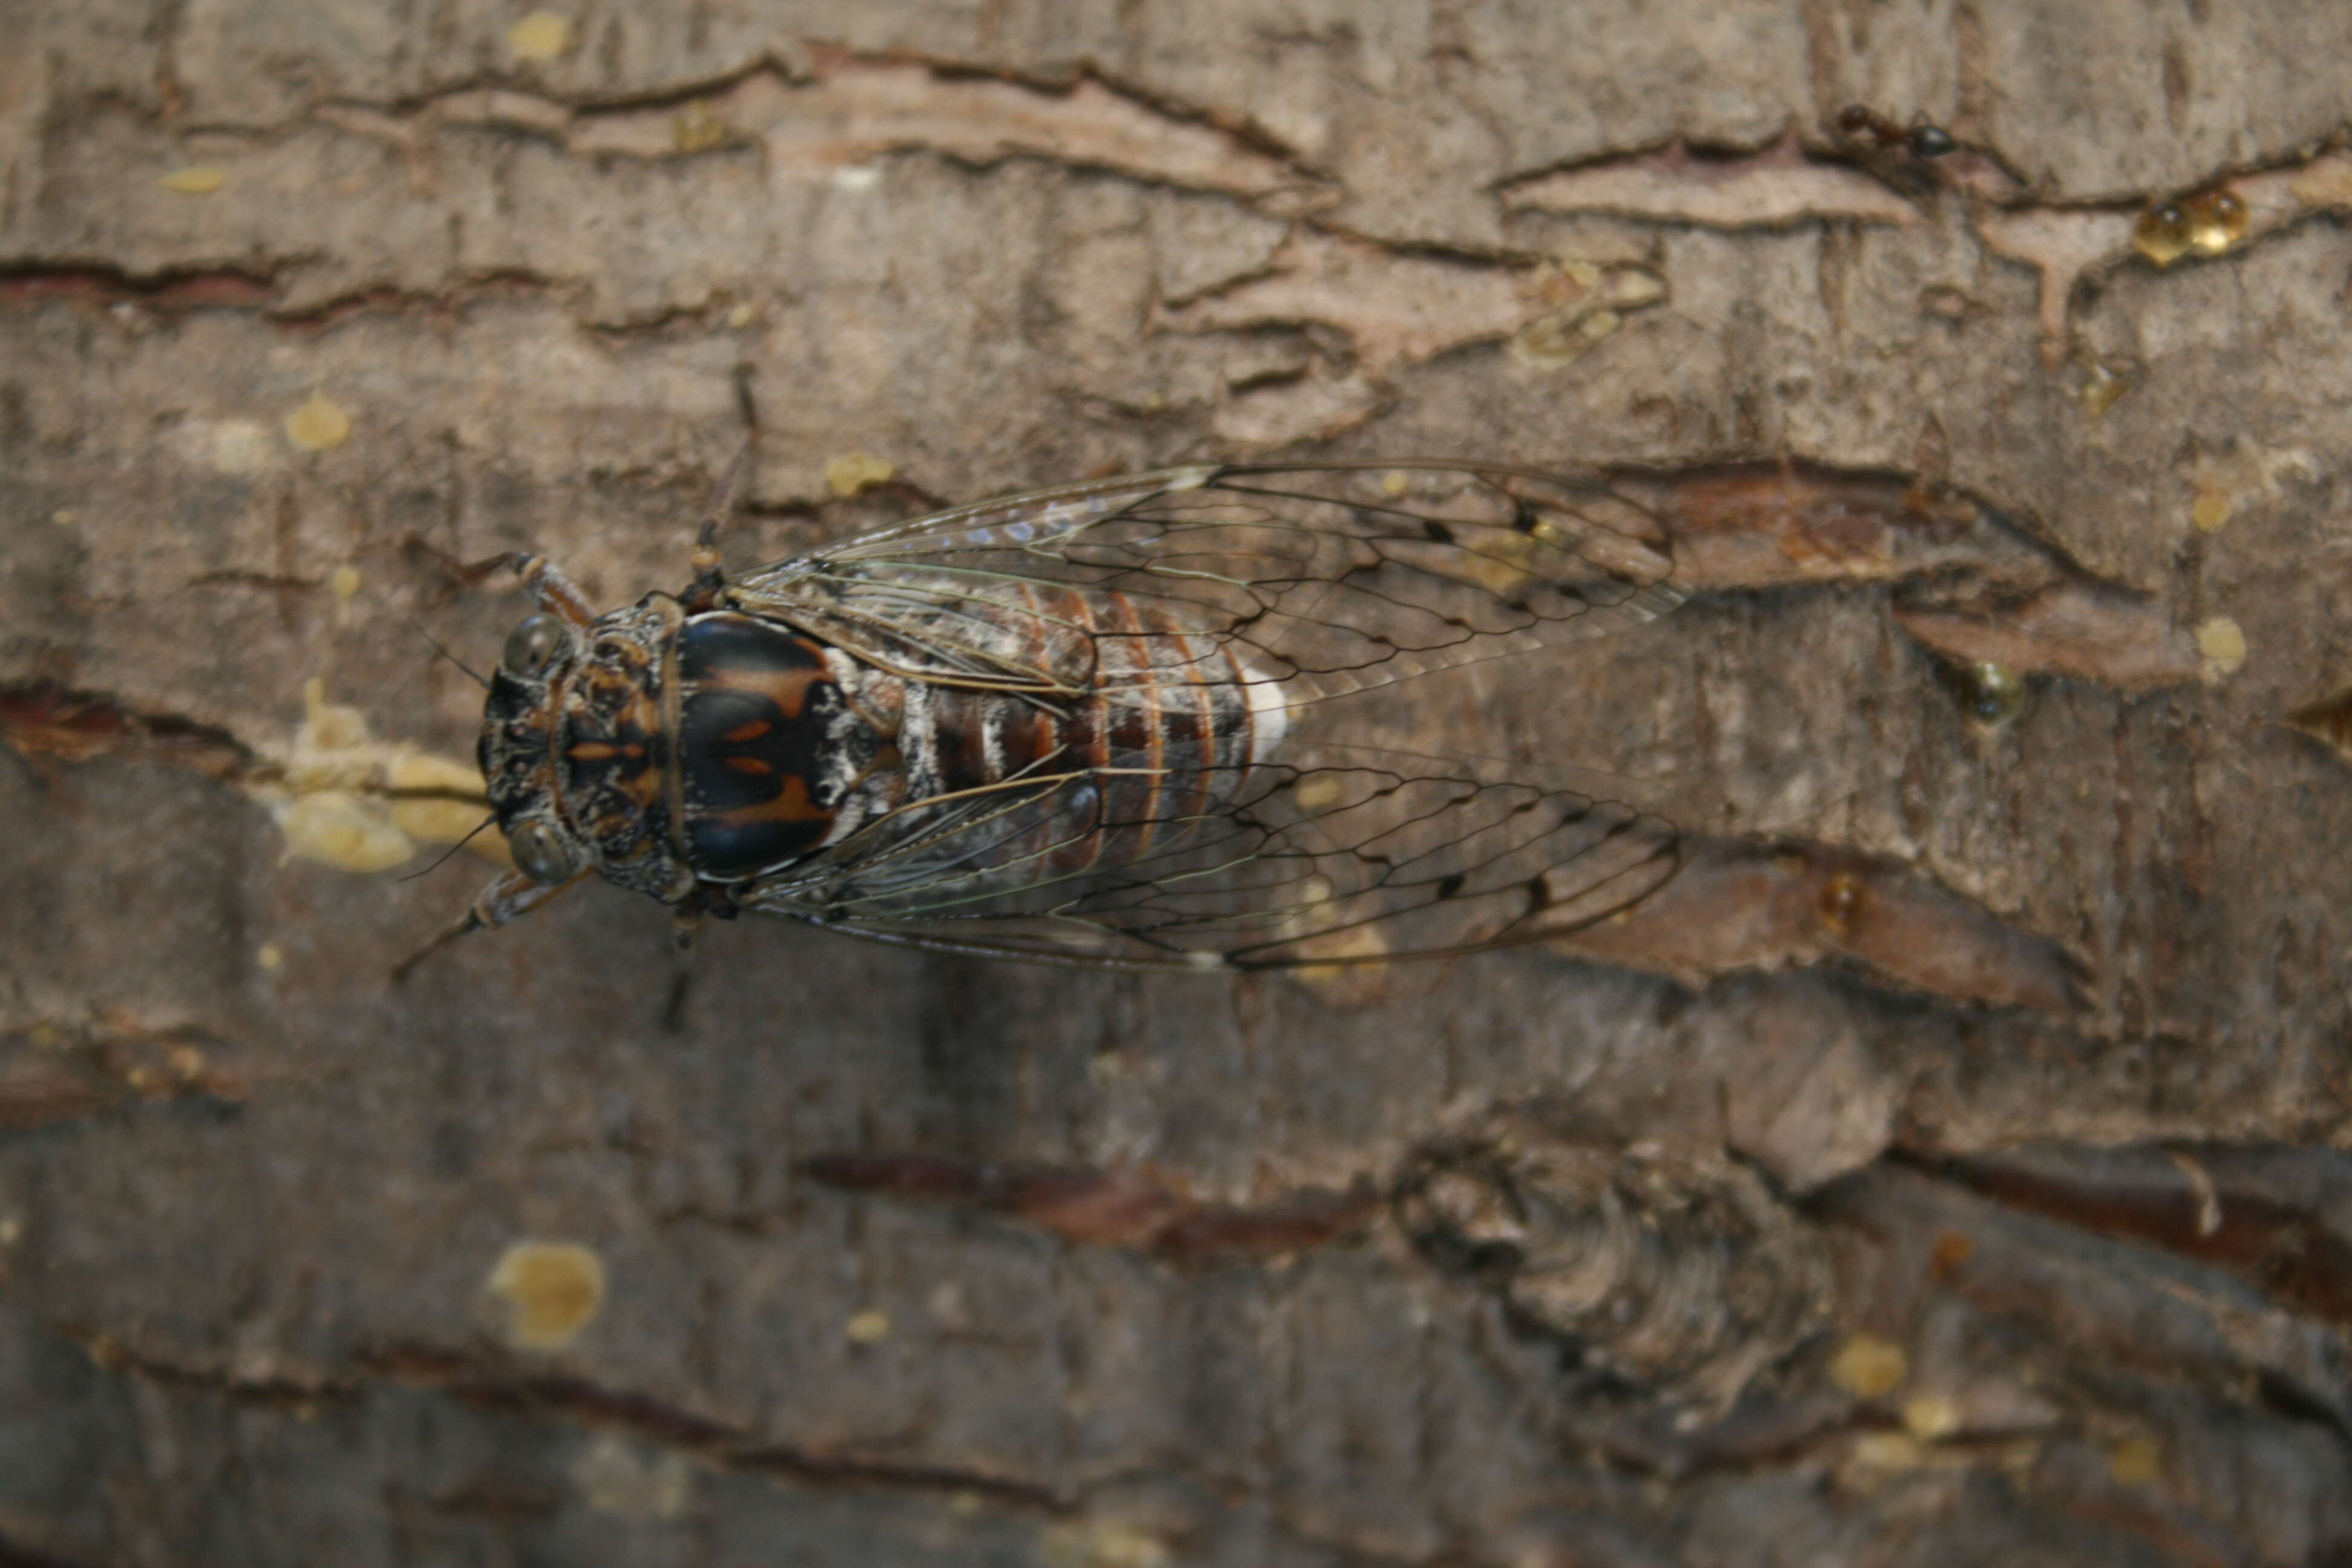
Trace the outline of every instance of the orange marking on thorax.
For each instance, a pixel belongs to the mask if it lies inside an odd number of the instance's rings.
[[[821,822],[830,820],[835,813],[815,805],[809,794],[806,781],[797,774],[784,775],[782,789],[771,801],[709,814],[709,819],[734,829],[763,823],[784,822]]]
[[[830,674],[821,664],[814,668],[775,671],[725,666],[711,670],[703,684],[709,688],[744,691],[766,698],[787,718],[798,718],[803,711],[811,686],[830,683]]]
[[[615,757],[640,758],[646,754],[646,746],[635,742],[620,745],[601,742],[577,742],[569,748],[568,755],[574,761],[586,762],[606,761]]]
[[[629,773],[620,781],[620,788],[641,810],[651,811],[663,803],[666,792],[664,770],[649,768]]]

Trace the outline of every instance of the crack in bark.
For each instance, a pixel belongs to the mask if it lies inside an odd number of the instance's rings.
[[[743,1473],[783,1478],[821,1486],[976,1495],[1003,1505],[1049,1515],[1067,1513],[1073,1500],[1045,1486],[1014,1478],[943,1465],[922,1465],[777,1442],[641,1392],[610,1388],[585,1378],[565,1373],[521,1373],[483,1365],[460,1352],[412,1343],[359,1352],[353,1361],[367,1374],[404,1385],[437,1390],[475,1406],[499,1411],[552,1415],[583,1427],[617,1429],[666,1447],[688,1450],[707,1462]]]
[[[278,776],[278,770],[223,728],[164,710],[142,709],[106,693],[70,689],[50,680],[0,683],[0,742],[30,760],[82,763],[108,755],[177,767],[219,782],[239,784],[266,782]]]
[[[41,767],[54,760],[75,764],[110,756],[132,763],[176,767],[236,788],[269,810],[286,837],[289,852],[350,871],[379,871],[407,864],[422,845],[467,846],[498,865],[509,865],[502,837],[481,836],[488,804],[475,763],[427,752],[407,743],[375,742],[358,710],[325,703],[320,680],[306,685],[307,717],[281,754],[272,755],[240,741],[225,729],[167,712],[141,709],[110,694],[70,689],[46,680],[0,684],[0,742]]]
[[[811,1179],[840,1190],[992,1212],[1076,1245],[1115,1247],[1143,1252],[1182,1266],[1219,1258],[1265,1258],[1294,1255],[1333,1244],[1367,1227],[1387,1200],[1371,1180],[1360,1177],[1344,1192],[1315,1187],[1296,1189],[1265,1204],[1234,1205],[1201,1201],[1139,1171],[1093,1166],[989,1163],[943,1156],[844,1152],[814,1156],[800,1167]]]
[[[354,1374],[331,1377],[256,1376],[184,1362],[141,1349],[106,1331],[69,1325],[58,1331],[102,1370],[236,1403],[298,1411],[325,1404],[349,1405],[362,1402],[379,1384],[434,1391],[474,1407],[500,1414],[550,1416],[583,1430],[613,1430],[739,1473],[793,1480],[820,1487],[973,1496],[1021,1511],[1058,1518],[1075,1510],[1076,1500],[1048,1487],[1015,1478],[945,1465],[928,1465],[779,1442],[641,1392],[612,1388],[571,1373],[522,1372],[484,1363],[463,1352],[414,1342],[360,1350],[352,1356]]]
[[[1492,187],[1506,210],[1532,209],[1559,213],[1597,213],[1641,220],[1675,222],[1734,230],[1769,229],[1832,220],[1906,226],[1922,223],[1925,214],[1910,198],[1844,159],[1825,157],[1806,147],[1792,130],[1764,149],[1716,155],[1675,141],[1654,151],[1608,154],[1504,177]]]
[[[278,292],[281,264],[241,268],[173,264],[145,273],[103,259],[60,258],[0,263],[0,306],[41,303],[54,299],[104,303],[130,302],[170,315],[200,309],[237,309],[265,310]]]

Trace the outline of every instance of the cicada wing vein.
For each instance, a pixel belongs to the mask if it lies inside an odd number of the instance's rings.
[[[886,856],[861,857],[848,841],[835,859],[745,890],[746,904],[885,941],[1073,964],[1180,969],[1318,965],[1460,953],[1559,937],[1639,903],[1680,865],[1673,826],[1631,807],[1537,781],[1498,764],[1345,746],[1298,745],[1285,761],[1252,768],[1236,798],[1212,815],[1166,826],[1161,847],[1114,867],[1081,863],[1106,827],[1086,774],[1076,773],[940,805],[942,824],[910,852],[903,837]],[[1015,843],[1026,851],[1015,860],[999,852]]]
[[[1100,663],[1098,641],[1126,619],[1146,638],[1172,625],[1190,639],[1159,660],[1205,664],[1229,652],[1258,679],[1280,682],[1292,706],[1460,665],[1600,635],[1666,612],[1681,601],[1663,535],[1641,508],[1609,490],[1569,477],[1499,467],[1427,463],[1189,468],[1040,492],[947,512],[731,579],[726,595],[740,609],[785,620],[897,675],[950,684],[1049,694],[1087,691]]]

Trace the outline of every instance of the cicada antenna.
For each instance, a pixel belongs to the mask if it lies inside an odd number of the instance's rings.
[[[432,873],[496,822],[495,815],[488,817],[461,838],[449,846],[426,867],[399,879],[404,881],[418,879]]]
[[[408,618],[408,626],[441,658],[446,659],[485,689],[488,689],[489,681],[458,658],[413,616]]]

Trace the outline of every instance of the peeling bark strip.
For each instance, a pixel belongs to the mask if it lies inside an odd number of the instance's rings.
[[[2235,251],[2321,216],[2352,208],[2352,154],[2331,149],[2305,159],[2254,172],[2230,174],[2189,196],[2190,215],[2176,216],[2176,203],[2165,193],[2153,193],[2138,213],[2107,206],[2022,205],[1987,212],[1977,225],[1986,245],[1995,253],[2033,266],[2041,274],[2037,323],[2042,335],[2045,359],[2053,365],[2064,360],[2072,336],[2069,314],[2077,286],[2140,258],[2165,268],[2185,256],[2211,257]],[[2229,218],[2200,224],[2195,214],[2220,195]]]
[[[1362,1228],[1378,1212],[1383,1198],[1365,1181],[1341,1192],[1307,1188],[1265,1204],[1240,1205],[1202,1202],[1138,1172],[1069,1165],[987,1163],[937,1156],[842,1153],[814,1156],[802,1167],[809,1178],[843,1191],[973,1208],[998,1214],[1076,1245],[1121,1247],[1184,1264],[1221,1257],[1261,1258],[1292,1255],[1331,1244]]]
[[[1853,963],[1874,981],[1959,1003],[2071,1013],[2084,1005],[2082,966],[2057,943],[2014,928],[1966,899],[1888,860],[1822,846],[1685,839],[1685,863],[1676,878],[1632,911],[1555,944],[1559,952],[1664,973],[1694,989],[1730,973],[1804,965],[1840,958]]]
[[[223,730],[175,714],[134,709],[105,694],[74,690],[48,682],[0,684],[0,742],[29,758],[84,763],[105,755],[177,767],[225,783],[247,779],[260,764],[252,752]]]
[[[2000,1202],[2098,1234],[2143,1242],[2227,1271],[2300,1313],[2335,1323],[2352,1322],[2352,1165],[2339,1151],[2183,1144],[2131,1146],[2109,1150],[2046,1145],[1945,1159],[1937,1166],[1948,1178]]]
[[[1501,341],[1549,323],[1590,321],[1597,311],[1624,312],[1658,304],[1667,297],[1664,279],[1644,267],[1540,261],[1511,263],[1481,258],[1419,252],[1315,229],[1300,229],[1285,241],[1261,273],[1155,311],[1154,329],[1180,332],[1222,331],[1268,326],[1324,324],[1346,332],[1364,374],[1375,377],[1469,344]]]
[[[1811,158],[1792,132],[1768,149],[1748,155],[1699,156],[1679,143],[1653,153],[1611,158],[1510,182],[1500,189],[1505,206],[1563,213],[1598,213],[1723,228],[1771,228],[1809,222],[1841,221],[1902,226],[1922,222],[1921,209],[1880,181],[1856,169]]]
[[[2091,1358],[2142,1377],[2169,1370],[2225,1381],[2258,1376],[2274,1381],[2343,1433],[2352,1432],[2352,1399],[2347,1399],[2347,1355],[2341,1337],[2330,1325],[2297,1316],[2230,1274],[2193,1265],[2031,1212],[2042,1209],[2115,1233],[2116,1158],[2074,1149],[2044,1151],[2019,1161],[1970,1161],[1963,1185],[1896,1165],[1883,1165],[1832,1185],[1815,1205],[1827,1221],[1856,1227],[1886,1246],[1887,1286],[1898,1290],[1937,1289],[2008,1321],[2031,1324],[2063,1355]],[[2161,1154],[2134,1150],[2118,1158],[2141,1166]],[[2050,1391],[2080,1402],[2089,1392],[2053,1384]],[[2252,1160],[2294,1159],[2248,1152]]]
[[[999,71],[906,56],[870,56],[834,47],[817,47],[813,80],[796,82],[768,68],[698,90],[679,89],[658,105],[583,108],[511,89],[475,89],[443,95],[405,115],[350,104],[328,104],[316,112],[323,122],[424,153],[443,126],[495,126],[550,138],[580,157],[677,158],[741,145],[757,145],[772,171],[827,176],[890,152],[927,151],[979,164],[1018,156],[1040,157],[1195,189],[1220,191],[1296,212],[1328,204],[1337,193],[1265,138],[1146,102],[1087,73],[1054,87],[1031,84]]]
[[[59,262],[0,268],[0,307],[19,308],[54,300],[105,304],[130,303],[167,315],[204,309],[268,310],[278,295],[274,282],[265,275],[221,269],[185,271],[172,268],[154,275],[136,275],[116,266]]]
[[[1902,585],[1893,612],[1906,631],[1949,659],[2082,679],[2132,690],[2181,684],[2199,679],[2203,664],[2195,640],[2156,600],[2090,574],[2064,553],[1975,497],[1918,478],[1795,461],[1666,472],[1616,468],[1606,480],[1653,510],[1674,545],[1677,579],[1698,590],[1755,589],[1806,582],[1896,582]]]

